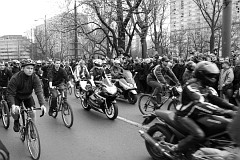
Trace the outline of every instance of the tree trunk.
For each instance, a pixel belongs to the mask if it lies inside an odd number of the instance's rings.
[[[214,51],[215,41],[215,37],[213,29],[211,32],[210,41],[210,52],[213,53]]]
[[[142,58],[147,58],[147,46],[146,37],[141,37],[141,41],[142,53]]]

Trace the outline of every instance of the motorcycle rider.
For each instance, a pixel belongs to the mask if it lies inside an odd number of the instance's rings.
[[[175,119],[181,123],[182,127],[184,127],[189,134],[189,135],[171,148],[174,151],[179,151],[184,154],[188,149],[192,147],[198,142],[202,141],[205,137],[205,133],[195,121],[201,118],[205,115],[210,114],[228,116],[234,115],[232,110],[237,110],[237,107],[225,101],[217,96],[217,92],[211,87],[217,82],[217,78],[219,73],[219,69],[214,63],[206,61],[202,61],[197,64],[194,73],[194,78],[188,81],[183,88],[182,97],[181,101],[182,105],[177,107]]]
[[[161,58],[160,64],[156,65],[150,72],[147,77],[147,84],[153,88],[154,89],[153,94],[154,98],[155,97],[153,101],[154,105],[158,107],[159,103],[161,103],[161,95],[159,94],[161,90],[162,90],[164,85],[167,86],[168,86],[168,84],[164,76],[166,76],[166,75],[172,79],[177,85],[181,85],[180,84],[178,80],[172,71],[168,66],[169,59],[167,59],[169,58],[165,56]]]
[[[128,86],[128,84],[124,77],[123,76],[123,69],[120,65],[120,60],[114,60],[113,65],[110,70],[111,70],[112,79],[117,79],[121,85]]]

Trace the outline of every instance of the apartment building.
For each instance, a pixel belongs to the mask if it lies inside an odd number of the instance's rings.
[[[192,30],[197,31],[200,33],[206,33],[206,36],[210,36],[209,31],[209,27],[205,20],[204,19],[200,10],[193,0],[170,0],[170,29],[171,35],[181,34],[185,34],[185,36],[187,32]],[[236,27],[240,27],[240,0],[232,0],[232,10],[233,24],[233,28]],[[209,10],[211,10],[212,4],[211,6],[211,1],[207,0],[204,1],[206,1],[206,5]],[[240,31],[236,34],[239,38],[240,36]],[[222,16],[220,14],[220,22],[221,20]],[[188,41],[186,39],[186,37],[184,41]]]
[[[23,59],[30,58],[30,48],[31,44],[29,40],[27,38],[20,35],[6,35],[1,37],[0,38],[0,60],[12,60],[16,59],[20,60]]]

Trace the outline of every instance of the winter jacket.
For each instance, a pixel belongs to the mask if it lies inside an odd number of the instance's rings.
[[[27,75],[23,72],[25,71],[21,71],[15,74],[14,74],[9,82],[7,89],[7,98],[11,107],[14,103],[15,105],[15,97],[18,99],[22,100],[30,98],[34,89],[35,93],[36,94],[40,105],[44,105],[45,100],[44,102],[43,92],[40,80],[38,76],[34,73],[30,76]]]

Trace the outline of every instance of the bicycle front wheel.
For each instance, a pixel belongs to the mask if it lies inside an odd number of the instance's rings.
[[[148,94],[144,94],[142,95],[141,95],[138,102],[138,106],[141,113],[144,115],[148,114],[154,111],[155,111],[155,107],[152,101],[152,96]]]
[[[64,123],[66,127],[70,128],[73,124],[73,112],[71,107],[69,103],[68,102],[64,102],[62,105],[62,111],[61,109],[62,114],[62,118]]]
[[[10,124],[10,115],[8,106],[6,101],[2,101],[2,105],[1,103],[2,107],[2,119],[3,125],[5,129],[8,129]]]
[[[27,133],[27,143],[28,149],[32,158],[32,159],[37,160],[40,158],[41,149],[40,140],[39,134],[36,126],[32,121],[30,121],[28,122]]]
[[[171,101],[168,106],[167,110],[176,111],[176,106],[182,103],[177,99],[175,99]]]

